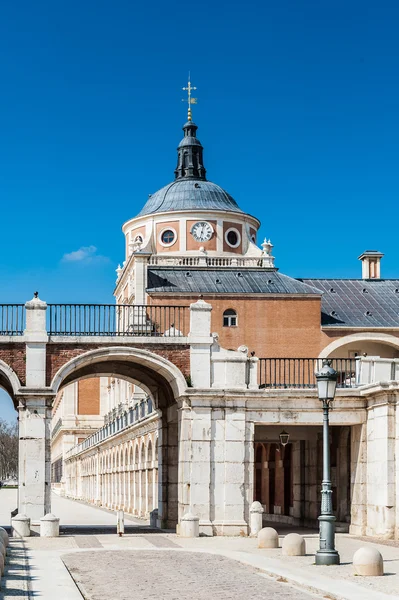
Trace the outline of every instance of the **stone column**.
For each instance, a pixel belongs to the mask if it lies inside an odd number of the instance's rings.
[[[301,456],[301,441],[297,441],[292,443],[292,457],[293,479],[293,516],[296,520],[300,520],[302,518],[303,506],[302,507],[303,500],[302,496],[303,482],[301,478],[302,473]]]
[[[46,314],[47,304],[39,299],[36,293],[34,298],[25,304],[26,312],[26,328],[24,332],[26,343],[26,385],[27,391],[19,399],[19,513],[25,513],[34,522],[38,522],[40,518],[51,511],[51,472],[50,441],[51,407],[54,396],[46,391],[46,345],[48,340],[46,324]]]
[[[395,404],[390,393],[382,393],[372,400],[376,403],[369,406],[367,426],[367,524],[366,535],[379,536],[389,539],[394,538],[395,528],[396,509],[395,486]]]
[[[211,437],[211,408],[207,406],[199,406],[191,407],[185,402],[181,407],[179,413],[179,488],[178,492],[179,500],[179,523],[185,514],[191,513],[200,519],[200,532],[207,535],[213,535],[211,519],[211,497],[212,493],[211,484],[211,459],[210,455]]]
[[[350,454],[351,458],[351,463],[350,467],[351,473],[351,508],[350,533],[354,535],[366,536],[367,518],[367,423],[352,426],[350,438],[351,448]]]
[[[20,399],[19,408],[19,492],[18,511],[31,518],[32,523],[36,524],[46,514],[51,513],[51,466],[50,445],[51,409],[54,396],[32,395]]]
[[[190,305],[190,332],[188,338],[190,346],[191,383],[193,387],[205,389],[211,387],[211,347],[213,340],[211,333],[211,314],[212,306],[201,299]]]

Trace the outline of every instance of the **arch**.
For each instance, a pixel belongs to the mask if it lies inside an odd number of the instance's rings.
[[[152,462],[153,460],[152,443],[151,439],[149,439],[147,446],[147,462]]]
[[[135,384],[158,401],[158,405],[168,406],[172,404],[175,399],[184,393],[187,387],[186,381],[180,369],[168,360],[158,355],[143,349],[128,347],[107,347],[86,352],[70,360],[57,371],[51,383],[52,390],[56,393],[65,385],[82,378],[104,376],[120,378]]]
[[[8,364],[1,360],[0,361],[0,386],[9,394],[13,401],[16,405],[15,396],[19,390],[21,386],[19,379],[15,372]]]
[[[140,458],[139,453],[139,446],[138,441],[135,446],[135,465],[138,466]]]
[[[344,336],[332,342],[323,349],[319,355],[319,358],[327,358],[336,350],[351,343],[362,342],[374,342],[386,344],[398,350],[399,350],[399,337],[388,334],[371,332],[364,332],[360,333],[357,333]]]

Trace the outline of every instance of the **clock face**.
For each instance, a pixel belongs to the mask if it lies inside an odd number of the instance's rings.
[[[197,222],[192,226],[191,232],[195,240],[199,242],[203,242],[207,241],[211,239],[213,233],[213,229],[212,225],[206,222]]]

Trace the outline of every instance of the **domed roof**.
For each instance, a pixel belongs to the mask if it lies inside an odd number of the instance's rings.
[[[200,179],[178,179],[164,187],[149,197],[148,201],[138,215],[138,217],[150,214],[164,212],[171,212],[191,210],[213,210],[243,213],[233,198],[224,190],[218,185],[206,180]]]
[[[212,210],[243,213],[235,201],[224,189],[206,179],[206,171],[203,161],[203,148],[196,135],[197,126],[191,119],[191,113],[189,113],[189,119],[183,127],[184,135],[177,149],[178,157],[175,173],[175,180],[150,196],[143,208],[137,216],[139,217],[156,213],[201,210],[213,211]]]

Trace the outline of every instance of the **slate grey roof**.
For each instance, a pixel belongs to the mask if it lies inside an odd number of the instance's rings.
[[[323,292],[322,301],[322,314],[321,321],[323,326],[334,327],[360,327],[364,328],[383,327],[390,328],[399,326],[399,279],[375,280],[349,279],[300,279],[300,281],[316,288]]]
[[[163,293],[212,294],[295,294],[320,295],[321,293],[318,289],[275,271],[267,271],[259,269],[213,269],[161,268],[149,268],[148,273],[148,286],[146,290],[150,293],[159,292]]]
[[[185,210],[216,210],[243,213],[233,198],[224,190],[219,186],[209,181],[198,179],[180,179],[169,184],[150,196],[143,208],[137,216],[142,216],[162,212],[173,212]]]

